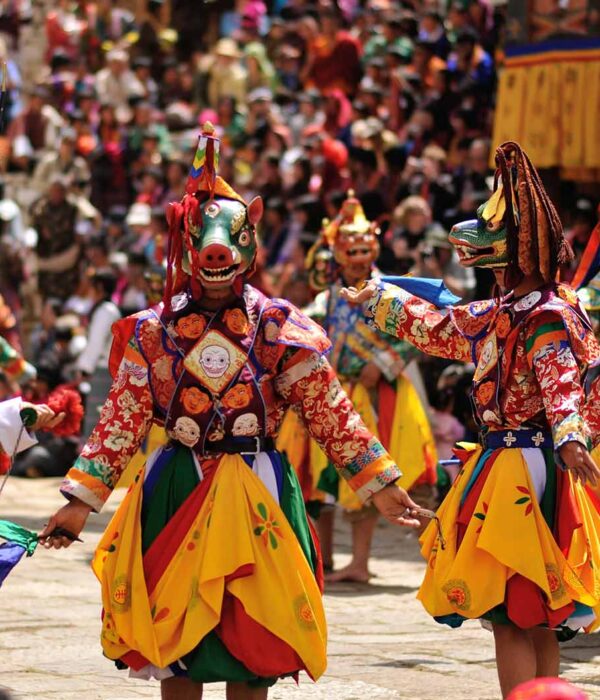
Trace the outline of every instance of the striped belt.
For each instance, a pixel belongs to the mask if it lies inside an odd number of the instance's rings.
[[[480,439],[482,446],[488,449],[511,448],[528,448],[532,447],[541,448],[553,448],[553,441],[550,433],[537,429],[513,429],[507,430],[490,431],[485,434],[481,434]]]

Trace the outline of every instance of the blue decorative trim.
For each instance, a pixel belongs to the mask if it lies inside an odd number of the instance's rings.
[[[532,55],[538,55],[553,51],[572,51],[577,52],[594,49],[600,49],[600,39],[596,37],[579,37],[573,38],[554,39],[532,44],[520,44],[510,45],[505,47],[505,53],[507,58]]]

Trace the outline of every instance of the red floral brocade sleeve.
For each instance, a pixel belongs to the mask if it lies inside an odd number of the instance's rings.
[[[395,286],[382,283],[376,293],[365,305],[365,315],[376,328],[407,341],[425,353],[457,361],[468,362],[472,361],[472,342],[489,324],[496,307],[495,303],[491,300],[482,301],[441,311],[434,305]]]
[[[61,486],[61,492],[68,498],[75,496],[99,512],[133,455],[137,452],[150,428],[153,415],[153,403],[148,381],[148,367],[134,339],[130,339],[126,348],[114,381],[95,428],[74,465],[67,474]]]
[[[309,350],[298,350],[283,364],[282,371],[275,379],[276,391],[286,402],[295,407],[309,432],[359,497],[364,500],[399,478],[402,473],[376,437],[367,429],[341,385],[333,369],[325,358]]]
[[[577,441],[587,446],[590,432],[582,411],[585,399],[581,378],[582,372],[573,353],[565,324],[559,313],[547,311],[536,315],[526,324],[525,339],[528,363],[533,370],[542,394],[546,416],[552,431],[554,446],[556,450],[568,441]]]

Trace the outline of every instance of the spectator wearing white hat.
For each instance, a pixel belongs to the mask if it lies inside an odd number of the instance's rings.
[[[113,49],[107,53],[107,66],[96,74],[95,88],[99,101],[113,106],[121,112],[129,111],[129,99],[134,96],[143,96],[145,91],[143,86],[129,67],[129,58],[127,52],[121,49]]]
[[[128,231],[123,242],[122,249],[129,253],[145,255],[150,262],[152,255],[152,247],[153,239],[151,227],[152,217],[152,210],[150,204],[143,202],[135,202],[129,209],[125,221]]]

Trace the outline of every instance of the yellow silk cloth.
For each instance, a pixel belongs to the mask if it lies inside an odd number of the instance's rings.
[[[151,594],[147,592],[141,550],[141,519],[143,467],[111,521],[98,546],[92,567],[101,584],[104,615],[101,642],[107,658],[117,659],[132,649],[162,669],[189,652],[219,623],[225,590],[236,597],[250,617],[294,649],[312,678],[317,679],[326,669],[326,624],[321,596],[313,573],[286,517],[262,482],[237,454],[222,457],[209,490],[188,531]],[[234,572],[249,568],[247,575],[227,580]]]
[[[505,67],[500,76],[493,134],[493,146],[508,141],[517,141],[525,151],[537,168],[558,166],[574,170],[572,175],[578,179],[577,169],[600,168],[600,121],[598,117],[600,102],[600,49],[588,50],[560,51],[507,58]],[[586,180],[584,171],[581,175]]]
[[[426,470],[428,466],[437,464],[437,457],[434,440],[429,422],[418,393],[409,379],[401,375],[397,381],[392,430],[388,452],[395,463],[403,473],[397,484],[408,490]],[[313,486],[313,500],[323,501],[323,493],[316,488],[322,472],[328,466],[327,458],[317,444],[311,439],[294,411],[288,411],[281,428],[277,442],[277,449],[286,452],[292,466],[301,464],[306,450],[310,450],[310,469]],[[379,438],[376,413],[368,391],[362,384],[351,384],[347,382],[342,385],[369,431]],[[344,479],[340,479],[338,502],[345,510],[355,511],[361,509],[364,505]]]
[[[320,475],[327,466],[327,457],[315,441],[311,439],[304,425],[296,412],[290,409],[286,413],[282,422],[276,442],[276,448],[281,452],[285,452],[290,463],[297,473],[302,484],[302,476],[300,472],[300,467],[306,458],[308,460],[312,487],[311,501],[325,501],[326,494],[317,488]]]
[[[149,457],[158,447],[163,446],[167,443],[169,439],[164,427],[154,422],[146,438],[144,447],[139,449],[131,459],[116,485],[117,488],[129,487],[133,482],[134,478]]]
[[[477,618],[504,601],[506,581],[517,572],[537,584],[548,597],[550,608],[556,609],[576,600],[600,612],[600,517],[581,485],[568,476],[583,520],[583,526],[575,530],[566,557],[561,553],[541,512],[526,462],[520,449],[505,449],[500,452],[488,475],[460,548],[456,552],[456,523],[462,495],[478,462],[482,449],[476,447],[437,513],[446,542],[445,551],[441,548],[435,521],[429,524],[421,538],[422,553],[428,563],[424,580],[417,596],[431,616],[442,616],[455,613],[467,618]]]
[[[591,457],[600,468],[600,445],[599,445],[591,451]],[[588,484],[587,488],[592,491],[595,496],[600,503],[600,482],[596,482],[598,483],[595,485]]]

